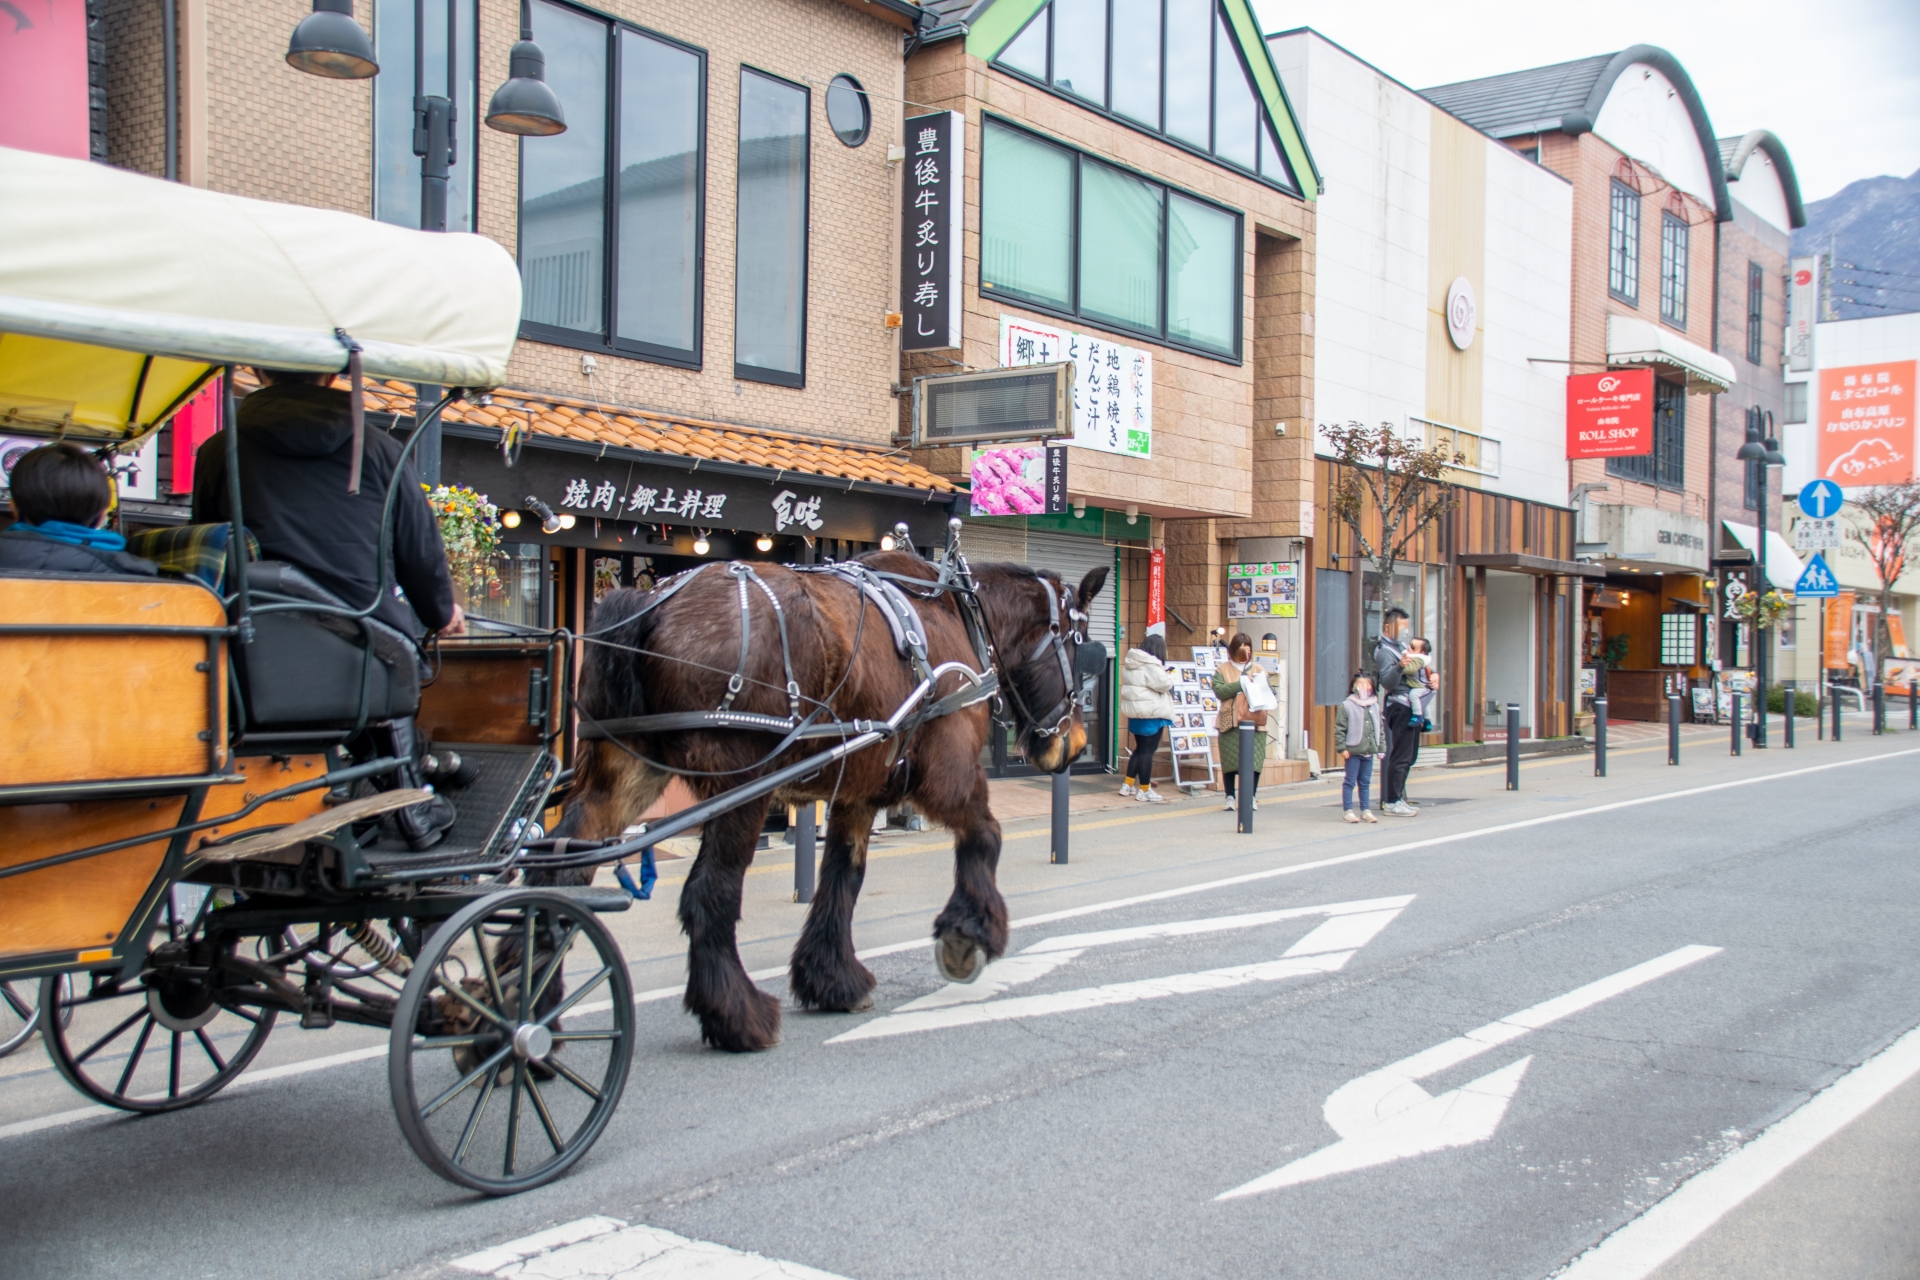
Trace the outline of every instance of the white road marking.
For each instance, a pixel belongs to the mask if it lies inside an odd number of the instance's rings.
[[[1920,1072],[1920,1028],[1916,1028],[1837,1080],[1723,1160],[1683,1182],[1665,1198],[1556,1273],[1557,1280],[1641,1280],[1676,1255],[1728,1213],[1791,1166]]]
[[[576,1277],[608,1277],[617,1280],[844,1280],[816,1269],[681,1236],[645,1225],[629,1226],[617,1219],[594,1215],[455,1260],[449,1266],[472,1273],[527,1280],[572,1280]]]
[[[973,983],[950,983],[940,989],[899,1006],[895,1014],[983,1001],[1004,993],[1012,987],[1036,980],[1082,954],[1080,950],[1051,951],[1037,954],[1031,948],[1027,952],[990,963]]]
[[[1767,784],[1793,777],[1875,763],[1920,754],[1918,747],[1663,793],[1370,850],[1162,891],[1057,911],[1009,921],[1009,928],[1028,927],[1272,878],[1291,875],[1558,822],[1734,788]],[[0,1126],[0,1140],[64,1126],[101,1115],[105,1109],[87,1107]],[[857,952],[862,960],[917,950],[931,951],[930,939],[913,939]],[[334,1055],[289,1066],[304,1072],[360,1060],[349,1055]],[[635,1005],[665,1000],[681,995],[683,986],[651,989],[634,996]],[[748,975],[757,982],[780,977],[787,972],[785,966],[754,971]],[[378,1056],[384,1049],[361,1051],[364,1057]],[[612,1006],[605,1003],[583,1013]]]
[[[1097,945],[1247,928],[1293,918],[1324,915],[1330,917],[1299,940],[1277,960],[991,1002],[966,995],[967,988],[957,983],[826,1041],[832,1044],[1064,1013],[1172,996],[1213,992],[1249,984],[1337,971],[1412,901],[1413,895],[1181,922],[1076,935],[1035,944],[1029,951],[1000,965],[1042,960],[1054,963],[1003,970],[987,996],[997,995],[1018,981],[1028,981]],[[1064,951],[1044,949],[1067,941],[1076,945]]]
[[[1692,944],[1502,1018],[1346,1083],[1328,1097],[1322,1114],[1342,1140],[1216,1197],[1216,1201],[1232,1200],[1436,1151],[1483,1142],[1493,1136],[1526,1071],[1531,1055],[1436,1098],[1416,1083],[1527,1034],[1711,956],[1723,948]]]

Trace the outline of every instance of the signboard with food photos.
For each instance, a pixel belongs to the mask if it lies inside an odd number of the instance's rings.
[[[1228,618],[1292,618],[1298,616],[1300,569],[1298,561],[1230,564],[1228,568]]]
[[[1212,741],[1216,731],[1219,703],[1213,692],[1211,683],[1215,651],[1206,647],[1195,647],[1193,661],[1169,663],[1176,682],[1169,695],[1174,707],[1173,722],[1170,730],[1171,750],[1175,757],[1194,757],[1205,760],[1210,775]]]

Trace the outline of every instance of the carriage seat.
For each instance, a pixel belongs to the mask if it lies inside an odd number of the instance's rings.
[[[363,680],[366,684],[365,723],[416,715],[420,704],[419,651],[410,637],[373,618],[354,619],[326,613],[279,612],[254,615],[254,642],[235,646],[248,733],[352,730],[361,720]],[[261,561],[246,566],[247,585],[253,607],[301,600],[342,607],[344,603],[288,563]]]

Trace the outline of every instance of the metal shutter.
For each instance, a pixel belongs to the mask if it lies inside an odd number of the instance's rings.
[[[1000,525],[968,521],[963,526],[960,539],[961,549],[970,562],[1002,562],[1027,563],[1028,534],[1023,525]]]
[[[1102,567],[1108,570],[1107,580],[1094,600],[1090,611],[1088,636],[1106,645],[1110,655],[1117,656],[1120,648],[1116,640],[1118,580],[1114,570],[1115,552],[1113,547],[1095,538],[1029,530],[1025,535],[1025,562],[1034,567],[1055,571],[1068,588],[1075,588],[1089,571]]]

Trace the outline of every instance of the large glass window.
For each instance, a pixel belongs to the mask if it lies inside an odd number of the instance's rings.
[[[690,366],[699,364],[703,271],[705,61],[700,51],[548,0],[537,0],[533,13],[536,35],[547,57],[548,81],[560,98],[570,127],[561,135],[521,139],[520,244],[524,324],[528,336]]]
[[[735,377],[796,387],[804,385],[805,309],[807,249],[809,90],[744,68],[741,73],[736,235]]]
[[[1616,178],[1611,184],[1609,243],[1609,291],[1614,297],[1637,306],[1639,248],[1640,194]]]
[[[421,226],[421,160],[415,153],[415,95],[447,96],[455,106],[453,161],[448,170],[447,231],[473,230],[474,190],[473,175],[478,109],[474,68],[476,0],[421,0],[417,5],[396,0],[379,0],[373,11],[375,48],[384,72],[374,79],[375,174],[374,181],[374,216],[379,220],[415,229]],[[453,47],[453,78],[449,83],[448,50]]]
[[[1050,0],[994,60],[996,66],[1021,74],[1120,118],[1166,136],[1296,193],[1299,188],[1229,21],[1216,0]]]
[[[982,290],[1033,307],[1228,357],[1239,357],[1243,251],[1241,216],[987,117],[983,124],[981,196]]]
[[[1662,319],[1673,325],[1685,327],[1687,313],[1689,227],[1686,221],[1671,212],[1662,212],[1662,223],[1660,299]]]

